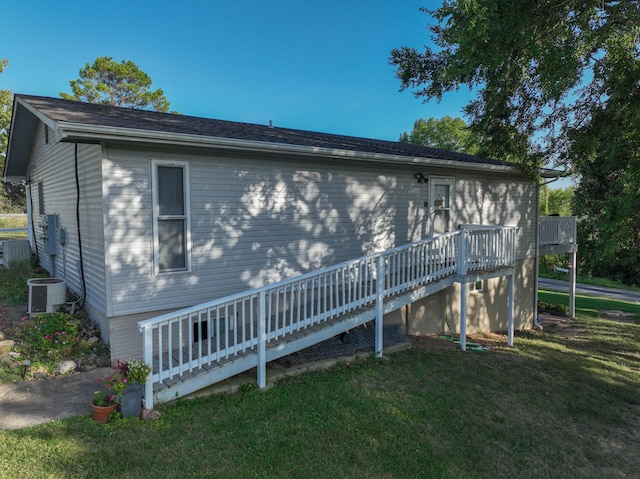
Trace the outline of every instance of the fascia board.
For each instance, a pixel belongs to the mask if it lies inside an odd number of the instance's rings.
[[[256,153],[286,154],[291,155],[337,159],[362,162],[424,166],[507,173],[520,173],[519,169],[513,166],[489,164],[483,163],[471,163],[428,157],[413,157],[317,147],[217,137],[161,132],[156,131],[100,126],[63,122],[58,122],[57,126],[61,133],[61,141],[95,141],[104,140],[186,146],[241,151]]]
[[[20,96],[16,96],[16,105],[20,104],[19,105],[23,107],[28,111],[35,116],[54,131],[56,130],[56,121],[50,118],[41,112],[41,111],[34,107],[26,101],[23,101]]]

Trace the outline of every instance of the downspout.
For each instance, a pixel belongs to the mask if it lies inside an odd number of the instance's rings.
[[[80,224],[80,185],[79,178],[78,155],[78,143],[75,143],[74,156],[75,173],[76,193],[77,194],[76,201],[76,216],[78,240],[78,251],[80,267],[80,271],[82,286],[82,291],[80,305],[81,309],[84,305],[86,300],[86,285],[83,261],[83,257],[82,238]]]
[[[534,321],[533,328],[537,327],[541,328],[541,324],[539,323],[538,310],[539,266],[539,260],[540,256],[539,251],[539,228],[540,206],[540,187],[545,186],[558,180],[561,178],[557,177],[544,183],[536,183],[536,196],[535,200],[536,206],[535,235],[535,264],[534,268],[535,272],[533,302]]]

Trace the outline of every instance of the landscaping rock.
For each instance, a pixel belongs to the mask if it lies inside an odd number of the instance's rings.
[[[6,338],[5,334],[1,331],[0,332],[0,341],[2,341],[6,339]]]
[[[78,366],[76,362],[71,360],[63,360],[56,365],[54,371],[56,375],[64,375],[69,373],[75,370]]]
[[[5,339],[0,341],[0,356],[3,356],[12,351],[15,345],[15,343],[13,340],[9,340]]]
[[[0,367],[10,367],[13,361],[13,359],[9,354],[0,356]]]
[[[151,410],[143,408],[142,407],[141,418],[147,420],[156,420],[160,418],[160,413],[156,410]]]

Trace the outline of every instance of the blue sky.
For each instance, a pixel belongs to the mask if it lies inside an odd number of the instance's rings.
[[[11,64],[0,76],[0,88],[20,93],[58,97],[60,92],[70,92],[69,81],[78,78],[79,68],[101,56],[111,56],[115,61],[132,60],[153,79],[153,88],[163,88],[173,110],[184,114],[267,125],[270,119],[277,126],[391,140],[397,140],[402,131],[410,131],[416,118],[462,116],[461,109],[471,97],[466,90],[426,104],[407,91],[399,93],[399,83],[388,60],[392,48],[403,46],[421,47],[430,42],[427,26],[434,21],[419,7],[436,8],[441,2],[432,0],[409,0],[396,2],[377,0],[292,0],[126,1],[106,0],[102,2],[29,0],[10,1],[1,8],[4,16],[0,58],[7,58]]]

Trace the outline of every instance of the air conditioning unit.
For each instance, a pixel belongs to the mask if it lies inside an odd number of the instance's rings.
[[[28,289],[28,314],[32,315],[42,313],[48,313],[55,312],[58,306],[66,303],[66,284],[63,279],[55,278],[32,278],[27,281]]]

